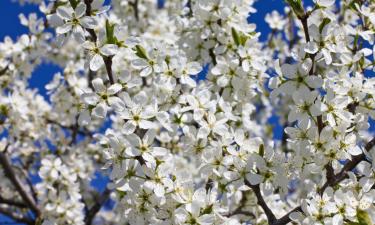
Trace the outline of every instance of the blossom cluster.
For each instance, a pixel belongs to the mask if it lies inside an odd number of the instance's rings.
[[[108,5],[102,0],[21,1],[38,4],[43,16],[20,15],[21,24],[29,28],[29,33],[14,40],[8,37],[0,44],[0,130],[5,137],[0,143],[0,174],[7,178],[0,183],[0,212],[19,222],[44,225],[79,224],[202,224],[322,224],[375,224],[374,170],[375,140],[370,133],[370,121],[375,119],[374,39],[375,7],[373,1],[353,1],[315,0],[312,7],[305,7],[301,0],[288,0],[283,13],[271,10],[264,18],[272,31],[264,42],[255,24],[249,22],[249,15],[256,13],[253,0],[169,0],[160,5],[151,0],[114,0]],[[62,68],[45,87],[47,98],[30,87],[29,80],[35,68],[43,62],[53,63]],[[99,173],[109,179],[104,191],[99,192],[92,182]],[[280,140],[269,121],[276,117],[282,133]]]

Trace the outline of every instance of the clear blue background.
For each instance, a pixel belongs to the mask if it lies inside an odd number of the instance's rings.
[[[21,25],[19,21],[18,14],[22,13],[26,15],[36,11],[38,15],[42,15],[39,11],[38,6],[29,4],[21,6],[16,2],[9,0],[0,0],[0,19],[1,23],[0,34],[0,41],[3,41],[5,36],[9,36],[14,40],[16,40],[18,36],[29,33],[28,32],[27,28]],[[282,13],[285,5],[284,1],[280,0],[258,0],[254,6],[258,11],[257,13],[250,15],[249,22],[257,24],[257,31],[262,33],[261,40],[266,40],[270,32],[270,30],[264,19],[265,15],[273,10],[276,10]],[[41,94],[47,98],[45,86],[52,78],[55,73],[60,71],[60,68],[51,64],[44,64],[36,68],[30,81],[30,87],[38,89],[40,94]],[[281,138],[282,134],[282,129],[278,124],[277,117],[272,117],[269,122],[274,126],[275,138]],[[93,185],[99,190],[103,190],[107,182],[107,179],[98,175],[98,178],[93,181]],[[12,221],[3,216],[0,215],[0,225],[5,223],[12,222]],[[306,1],[310,6],[312,1],[311,0]]]

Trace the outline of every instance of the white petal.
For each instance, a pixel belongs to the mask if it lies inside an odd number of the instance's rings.
[[[105,92],[106,88],[104,84],[102,79],[101,78],[97,78],[93,80],[92,79],[92,84],[94,88],[97,93],[101,93]]]
[[[47,15],[48,24],[52,27],[56,27],[61,26],[65,23],[64,22],[61,17],[60,17],[55,13],[56,14]]]
[[[153,122],[146,120],[141,120],[139,123],[139,127],[143,129],[151,129],[156,128],[155,122],[154,124]]]
[[[86,28],[91,29],[95,29],[98,24],[96,19],[92,17],[86,16],[84,17],[79,20],[81,25]]]
[[[69,23],[67,23],[63,25],[56,28],[56,33],[59,34],[64,34],[68,32],[72,29],[72,25]]]
[[[127,148],[125,151],[126,154],[133,157],[136,156],[137,156],[141,155],[140,151],[138,149],[134,148]]]
[[[335,0],[314,0],[315,3],[321,6],[326,7],[332,6],[335,2]]]
[[[92,113],[93,115],[98,117],[101,118],[105,118],[107,114],[107,110],[108,106],[104,103],[101,103],[99,104],[94,108]]]
[[[166,155],[168,151],[167,150],[167,149],[160,147],[153,147],[152,150],[153,148],[152,153],[152,155],[157,157],[164,156]]]
[[[118,97],[109,97],[108,99],[108,103],[116,112],[120,112],[124,110],[125,106],[125,103]]]
[[[124,124],[123,129],[123,133],[128,135],[129,134],[135,133],[134,132],[136,128],[136,126],[132,121],[128,121]]]
[[[113,95],[117,93],[122,89],[122,85],[118,83],[112,85],[108,88],[107,92],[109,95]]]
[[[312,41],[311,41],[307,43],[306,42],[304,49],[305,52],[311,54],[316,54],[314,53],[318,52],[318,47],[316,43]]]
[[[57,15],[61,17],[63,19],[69,20],[72,19],[73,14],[74,12],[72,8],[71,7],[61,6],[59,7],[58,7],[56,11]]]
[[[190,62],[190,64],[189,62],[187,66],[188,72],[189,74],[194,75],[198,74],[202,69],[201,65],[197,62]]]
[[[156,131],[152,129],[153,130],[148,130],[145,134],[143,138],[143,142],[149,145],[151,145],[152,144],[154,140],[156,135]]]
[[[258,174],[255,174],[251,173],[247,175],[246,176],[246,177],[250,183],[252,185],[256,185],[262,182],[263,180],[263,176],[262,176]]]
[[[90,112],[88,110],[84,110],[86,111],[81,112],[78,118],[78,122],[80,126],[88,125],[91,121],[91,119]]]
[[[104,46],[100,48],[100,51],[103,55],[108,56],[114,55],[116,54],[118,50],[118,46],[114,44],[108,44],[104,45]]]
[[[104,65],[104,61],[102,57],[98,54],[95,54],[91,60],[90,63],[90,68],[92,71],[96,71]]]
[[[140,76],[142,77],[146,77],[149,76],[152,72],[153,71],[152,67],[151,68],[150,66],[145,68],[140,72]]]
[[[323,79],[321,77],[315,76],[309,76],[305,78],[305,80],[309,87],[316,89],[316,88],[320,88],[323,84]]]
[[[75,9],[75,12],[76,18],[79,18],[83,16],[86,12],[86,5],[82,2],[80,3],[79,3]]]
[[[284,64],[284,66],[283,64],[281,68],[282,74],[283,76],[291,79],[295,78],[297,74],[297,66],[288,64]]]
[[[82,101],[86,104],[91,105],[96,105],[99,100],[99,97],[94,93],[83,93],[81,96]]]

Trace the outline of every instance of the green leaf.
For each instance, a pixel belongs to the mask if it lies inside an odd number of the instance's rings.
[[[140,45],[136,45],[135,47],[136,55],[141,58],[146,59],[148,59],[145,49],[141,46]]]
[[[264,155],[264,146],[262,143],[259,147],[259,154],[262,158]]]
[[[331,22],[332,21],[328,18],[324,18],[320,25],[319,26],[319,31],[321,34],[325,26]]]
[[[107,19],[106,21],[106,31],[107,43],[110,44],[116,44],[117,42],[117,40],[114,34],[114,29],[115,25],[114,24],[110,24],[110,23]]]
[[[298,17],[303,17],[305,13],[302,3],[302,1],[300,0],[286,0],[286,1],[290,6],[294,12],[297,16]]]
[[[366,211],[360,210],[358,208],[357,212],[357,216],[358,222],[359,225],[371,225],[373,224],[370,217]]]
[[[77,6],[79,2],[78,0],[69,0],[70,3],[73,9],[75,9]]]
[[[357,11],[356,4],[359,4],[360,6],[361,1],[359,0],[354,0],[350,2],[347,6],[349,8],[355,11]]]
[[[232,27],[231,31],[233,39],[236,45],[239,46],[241,43],[240,36],[234,28]]]

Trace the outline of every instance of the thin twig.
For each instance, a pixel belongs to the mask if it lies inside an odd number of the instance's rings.
[[[0,197],[0,204],[5,204],[21,208],[27,208],[27,205],[23,202],[12,199],[8,199],[1,196]]]
[[[11,163],[9,157],[4,153],[5,151],[4,152],[0,152],[0,163],[3,167],[5,174],[6,177],[10,180],[25,202],[36,215],[38,217],[39,217],[41,213],[39,208],[38,208],[36,203],[30,193],[29,193],[25,190],[24,186],[17,175],[16,174],[11,165]],[[8,147],[9,146],[5,147],[8,148]]]

